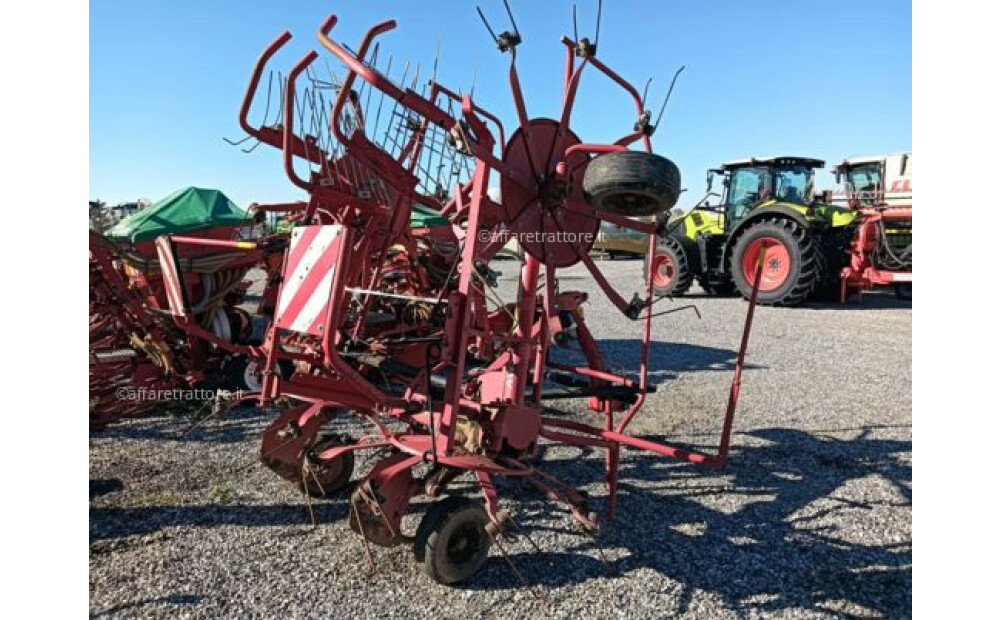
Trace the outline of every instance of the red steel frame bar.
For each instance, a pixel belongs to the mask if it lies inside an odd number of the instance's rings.
[[[615,431],[599,429],[590,425],[546,416],[542,417],[542,436],[553,440],[576,445],[588,445],[610,449],[612,445],[618,444],[656,453],[716,469],[724,468],[728,458],[733,421],[739,398],[742,376],[763,269],[764,255],[763,248],[758,258],[750,300],[726,410],[723,426],[717,451],[714,455],[666,443],[659,443],[625,434],[623,430],[630,418],[625,418]],[[552,427],[572,430],[583,435],[566,434],[556,431]]]

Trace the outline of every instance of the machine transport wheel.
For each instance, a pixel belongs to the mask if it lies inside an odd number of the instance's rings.
[[[761,249],[765,251],[764,264],[758,297],[758,302],[763,305],[790,306],[801,304],[813,291],[819,279],[821,267],[818,249],[808,230],[796,221],[785,218],[770,218],[751,224],[736,241],[731,257],[730,270],[734,282],[744,297],[749,299],[752,291],[758,256]]]
[[[693,278],[684,248],[674,239],[668,238],[659,240],[651,265],[647,261],[644,277],[648,277],[650,269],[652,269],[653,289],[654,294],[658,296],[674,296],[683,295],[691,286]]]
[[[355,465],[354,453],[350,451],[345,452],[330,460],[320,460],[315,457],[325,450],[346,443],[346,438],[335,435],[327,435],[321,437],[306,454],[307,464],[304,468],[303,477],[305,481],[298,484],[299,488],[314,498],[328,497],[347,486],[353,474]]]
[[[904,282],[895,284],[895,294],[898,299],[903,300],[912,301],[912,283],[908,283]]]
[[[673,162],[661,156],[640,151],[627,150],[607,153],[597,156],[588,163],[583,180],[584,197],[596,210],[633,217],[645,217],[667,211],[675,205],[681,192],[681,179],[679,170]]]
[[[486,530],[489,518],[481,503],[461,496],[449,496],[431,505],[420,523],[415,536],[414,551],[417,561],[421,563],[426,574],[440,584],[451,585],[466,580],[478,572],[487,559],[492,540]]]
[[[225,389],[246,391],[251,392],[262,390],[262,369],[258,362],[245,355],[232,354],[228,356],[222,363],[221,368],[222,382]],[[278,359],[277,368],[282,378],[287,379],[291,377],[294,372],[294,365],[290,360]],[[246,343],[251,346],[260,346],[261,342],[256,339]]]

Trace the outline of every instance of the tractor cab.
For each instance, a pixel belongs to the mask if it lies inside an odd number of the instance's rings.
[[[912,152],[875,156],[858,156],[845,159],[833,169],[837,184],[843,189],[839,202],[844,202],[852,208],[879,206],[891,207],[908,206],[912,205]]]
[[[815,169],[824,167],[824,161],[798,157],[768,157],[739,160],[725,163],[722,168],[709,171],[708,181],[710,189],[715,176],[721,176],[724,189],[720,211],[724,214],[724,227],[726,232],[730,232],[753,210],[762,204],[774,201],[796,205],[809,205],[813,199]]]

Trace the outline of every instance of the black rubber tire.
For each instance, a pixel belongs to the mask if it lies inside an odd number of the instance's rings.
[[[735,285],[731,279],[726,279],[712,283],[705,278],[698,278],[698,283],[707,295],[719,297],[733,297],[738,293]]]
[[[743,256],[751,242],[762,237],[770,237],[776,239],[785,246],[790,258],[789,273],[784,283],[773,291],[759,291],[757,300],[759,304],[773,306],[793,306],[801,304],[813,293],[820,276],[821,264],[818,247],[809,231],[798,222],[788,218],[776,217],[762,220],[751,225],[741,233],[734,246],[730,259],[730,275],[742,295],[749,300],[752,290],[753,283],[748,281],[744,275],[742,267]]]
[[[485,529],[490,520],[481,503],[461,496],[449,496],[431,505],[418,526],[414,541],[414,553],[417,561],[422,564],[424,572],[439,584],[452,585],[470,578],[481,569],[487,558],[492,539]]]
[[[339,445],[344,445],[346,438],[334,435],[329,435],[319,439],[309,451],[306,457],[310,459],[310,465],[315,475],[305,475],[305,482],[298,485],[300,489],[315,498],[328,497],[339,491],[348,485],[353,475],[355,465],[354,452],[350,451],[341,454],[334,459],[322,462],[316,461],[312,455],[318,454],[327,448]]]
[[[841,246],[835,243],[831,249],[828,241],[826,249],[821,248],[818,254],[820,265],[819,273],[815,287],[810,297],[810,301],[827,302],[839,302],[841,293],[841,270],[848,262]]]
[[[667,158],[655,154],[626,150],[599,155],[590,161],[584,174],[583,189],[586,200],[597,210],[632,217],[641,217],[655,215],[670,209],[677,203],[681,190],[681,179],[678,167]]]
[[[693,275],[685,250],[675,238],[658,239],[656,255],[666,254],[674,264],[676,273],[669,283],[665,286],[657,286],[654,279],[653,292],[655,296],[680,296],[687,292],[693,281]],[[650,266],[648,259],[644,264],[644,276],[648,281]]]

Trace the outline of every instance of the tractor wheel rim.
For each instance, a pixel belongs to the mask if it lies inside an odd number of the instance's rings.
[[[654,257],[653,270],[653,284],[658,288],[664,288],[668,287],[674,278],[676,270],[673,262],[669,255],[665,254],[658,254]]]
[[[779,240],[773,237],[762,237],[751,242],[745,250],[742,261],[745,280],[752,287],[755,278],[758,256],[761,250],[764,249],[764,263],[759,290],[765,292],[773,291],[781,287],[787,280],[791,272],[791,256],[786,246]]]

